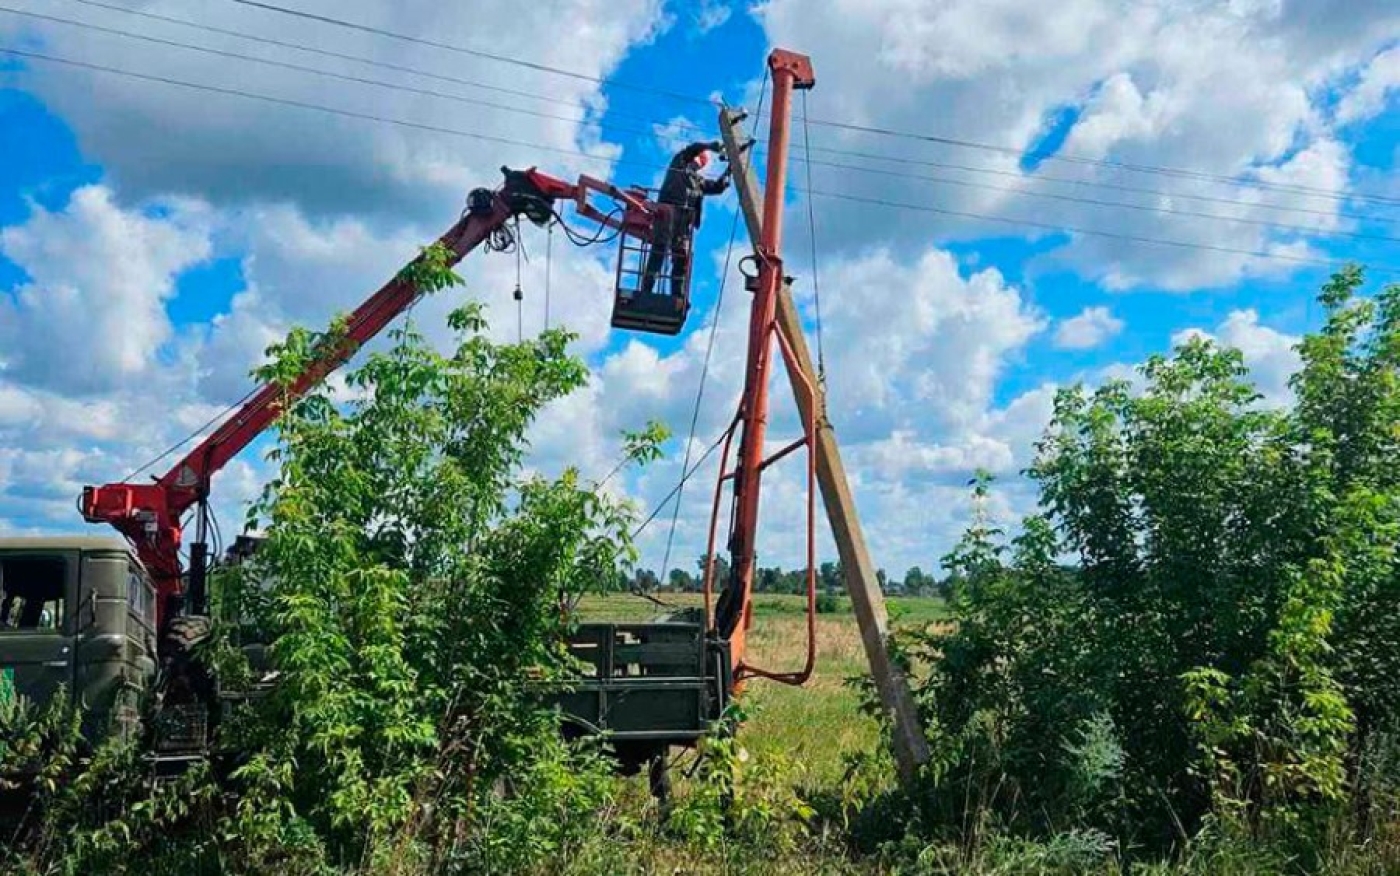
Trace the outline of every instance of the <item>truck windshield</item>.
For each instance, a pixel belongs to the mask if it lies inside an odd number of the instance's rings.
[[[12,556],[0,555],[0,634],[17,631],[59,631],[63,627],[67,562],[63,556],[24,554]]]

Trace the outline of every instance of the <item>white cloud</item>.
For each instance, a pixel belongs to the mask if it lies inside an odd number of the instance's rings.
[[[957,429],[974,420],[986,408],[1007,359],[1045,326],[1044,317],[992,268],[964,276],[954,258],[943,250],[929,250],[915,260],[899,260],[888,250],[882,249],[824,268],[823,281],[828,290],[824,306],[829,367],[829,395],[835,414],[862,436],[888,433],[910,422],[920,422],[927,428]]]
[[[68,11],[75,17],[110,28],[456,95],[477,103],[454,101],[205,54],[14,16],[0,20],[0,35],[36,37],[47,53],[100,65],[498,138],[494,142],[355,119],[35,61],[12,77],[72,126],[87,157],[102,164],[129,198],[182,192],[200,195],[219,206],[291,198],[307,213],[378,213],[381,217],[431,219],[446,197],[459,204],[469,188],[495,181],[500,164],[605,172],[618,149],[600,141],[597,130],[566,119],[578,116],[596,120],[607,105],[595,80],[608,74],[634,45],[651,39],[662,22],[660,1],[556,0],[510,4],[443,4],[419,0],[363,2],[347,6],[341,17],[367,26],[541,62],[580,74],[573,78],[405,44],[392,39],[226,3],[200,5],[143,0],[132,8],[389,63],[480,83],[475,89],[269,46],[95,8]],[[552,120],[483,106],[480,100],[562,117]],[[532,100],[494,93],[493,87],[544,95]],[[50,3],[27,0],[24,7],[50,15]],[[595,160],[540,149],[585,153]],[[536,145],[513,147],[501,139]]]
[[[702,35],[722,26],[730,19],[733,10],[729,5],[721,0],[700,0],[692,14],[694,22],[694,31]]]
[[[814,188],[1110,233],[1113,237],[1072,234],[1050,259],[1115,288],[1152,287],[1181,290],[1228,285],[1247,278],[1288,275],[1299,265],[1241,253],[1311,256],[1310,235],[1344,227],[1336,197],[1352,187],[1352,157],[1328,128],[1324,101],[1339,74],[1369,59],[1400,30],[1400,5],[1376,0],[1348,4],[1345,17],[1328,4],[1207,4],[1180,2],[1124,4],[1115,0],[1069,0],[1049,15],[1029,0],[875,0],[767,0],[756,11],[772,45],[800,48],[813,56],[818,83],[809,100],[815,117],[1009,147],[1008,153],[813,127],[815,145],[969,167],[1002,175],[926,170],[906,164],[885,166],[886,170],[955,179],[961,186],[908,178],[869,175],[847,168],[813,167]],[[936,241],[1006,235],[1009,225],[821,199],[827,242],[858,250],[875,242],[904,250]],[[1020,168],[1019,153],[1034,146],[1066,109],[1079,111],[1060,151],[1132,165],[1189,168],[1197,175],[1143,174],[1112,166],[1047,161],[1031,171]],[[1304,234],[1169,213],[1184,210],[1301,226]],[[1047,177],[1160,190],[1161,195],[1099,191],[1047,181]],[[1026,192],[1053,193],[1132,203],[1148,210],[1040,199]],[[1264,190],[1224,179],[1242,176],[1317,190]],[[1144,238],[1208,245],[1206,249],[1145,243]],[[870,166],[870,160],[823,156],[822,160]],[[1016,234],[1044,238],[1046,231],[1026,227]],[[1224,206],[1192,201],[1191,197],[1225,199]],[[1281,212],[1281,208],[1319,211],[1321,215]]]
[[[1341,101],[1336,110],[1336,120],[1342,124],[1352,124],[1372,118],[1384,110],[1387,99],[1396,89],[1400,89],[1400,45],[1377,54],[1363,70],[1357,84]]]
[[[38,386],[78,393],[109,390],[153,367],[156,353],[173,333],[164,305],[174,293],[177,274],[208,257],[211,247],[206,215],[199,205],[180,203],[166,205],[167,218],[156,218],[139,210],[122,210],[107,187],[92,185],[75,190],[65,210],[52,213],[34,204],[28,222],[0,231],[0,252],[27,273],[29,280],[13,292],[13,299],[0,298],[0,347],[6,350],[6,374]]]
[[[1301,339],[1262,324],[1256,309],[1234,310],[1212,332],[1193,327],[1173,334],[1171,341],[1174,347],[1194,336],[1201,336],[1215,341],[1220,344],[1240,351],[1265,404],[1275,407],[1281,407],[1292,403],[1293,395],[1288,383],[1289,379],[1301,366],[1301,358],[1295,348]]]
[[[1096,306],[1086,308],[1074,317],[1062,321],[1058,324],[1054,337],[1054,345],[1060,349],[1079,350],[1090,349],[1100,346],[1121,332],[1124,325],[1122,320],[1113,316],[1108,307]]]

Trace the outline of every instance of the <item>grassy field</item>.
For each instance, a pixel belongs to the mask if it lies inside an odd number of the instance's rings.
[[[738,738],[755,763],[770,768],[800,796],[837,791],[842,786],[849,756],[879,747],[876,721],[859,710],[859,694],[847,682],[851,677],[867,675],[868,669],[856,621],[845,598],[837,612],[817,616],[817,660],[814,678],[799,688],[760,679],[749,681],[741,697],[748,719]],[[750,660],[757,665],[776,670],[800,669],[806,650],[805,600],[797,596],[760,595],[755,598],[753,624],[750,634]],[[659,618],[671,610],[702,605],[698,594],[666,594],[658,597],[668,605],[663,607],[633,594],[587,598],[581,608],[587,620],[641,621]],[[938,598],[890,598],[887,604],[894,624],[898,627],[934,623],[944,616],[944,604]],[[770,869],[762,866],[748,872],[868,872],[833,851],[817,858],[798,856]],[[651,864],[642,872],[667,872],[663,864],[678,850],[657,848],[647,851]],[[710,866],[700,871],[681,869],[674,872],[710,872]],[[683,781],[677,793],[684,793]]]

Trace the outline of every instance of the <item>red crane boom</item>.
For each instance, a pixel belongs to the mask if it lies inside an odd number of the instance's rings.
[[[134,544],[158,589],[160,623],[181,611],[179,598],[188,594],[188,610],[200,614],[203,609],[207,550],[201,513],[196,541],[191,548],[187,587],[180,557],[184,517],[193,508],[207,503],[212,477],[274,422],[282,399],[299,397],[321,382],[421,296],[404,271],[385,284],[348,317],[344,342],[326,350],[288,389],[270,384],[262,386],[228,419],[162,475],[145,485],[125,482],[85,487],[79,503],[86,521],[111,524]],[[502,167],[506,182],[499,190],[474,190],[462,217],[438,239],[453,265],[489,240],[492,234],[520,216],[541,225],[556,217],[554,202],[572,200],[578,214],[632,237],[649,239],[655,207],[640,189],[623,190],[585,175],[573,184],[535,170],[515,171]],[[596,192],[618,201],[619,208],[605,214],[589,202],[589,192]]]

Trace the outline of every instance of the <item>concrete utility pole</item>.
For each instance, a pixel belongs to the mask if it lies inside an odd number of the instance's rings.
[[[843,467],[835,432],[827,416],[824,391],[817,376],[788,284],[784,281],[777,296],[777,323],[795,354],[795,362],[788,363],[788,372],[801,417],[807,421],[810,403],[804,388],[809,384],[816,389],[816,432],[812,450],[816,455],[817,477],[866,653],[885,710],[893,725],[894,750],[901,779],[909,782],[929,759],[929,751],[905,675],[891,660],[888,647],[888,616]],[[740,123],[745,115],[740,111],[724,107],[718,116],[722,138],[751,240],[755,245],[762,239],[762,196],[750,163],[746,159]]]

